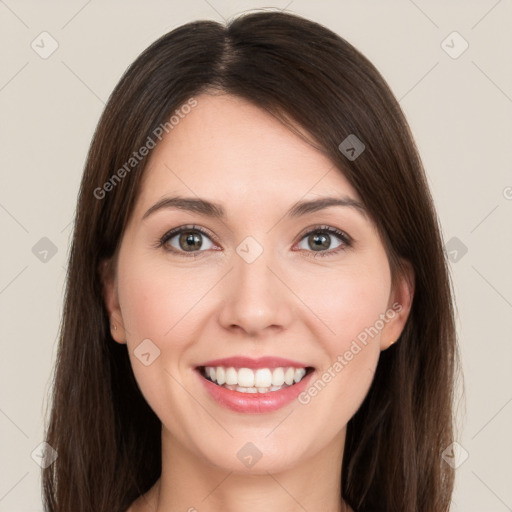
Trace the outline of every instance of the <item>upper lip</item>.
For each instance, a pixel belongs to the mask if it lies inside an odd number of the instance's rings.
[[[273,368],[284,367],[307,368],[311,366],[301,362],[280,357],[266,356],[254,359],[242,356],[235,356],[226,358],[211,360],[198,365],[198,367],[215,367],[219,366],[224,367],[249,368],[255,369],[260,368]]]

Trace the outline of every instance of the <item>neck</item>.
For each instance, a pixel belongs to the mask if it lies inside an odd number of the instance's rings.
[[[306,510],[310,512],[351,512],[350,508],[341,500],[341,467],[345,437],[345,429],[319,452],[298,464],[276,472],[263,468],[258,471],[257,464],[251,469],[245,471],[219,467],[206,461],[187,449],[175,439],[169,431],[162,428],[162,476],[145,497],[145,506],[140,508],[140,512],[237,512],[242,509],[248,512],[264,510],[266,512],[293,512]]]

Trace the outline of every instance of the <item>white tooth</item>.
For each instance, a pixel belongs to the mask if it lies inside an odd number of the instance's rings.
[[[305,368],[299,368],[295,370],[294,377],[294,382],[297,383],[303,378],[306,372]]]
[[[248,387],[236,386],[236,391],[244,393],[257,393],[258,391],[256,388],[252,387]]]
[[[222,367],[217,367],[216,370],[216,380],[219,385],[221,385],[225,383],[226,381],[226,373],[224,368]]]
[[[272,374],[269,368],[264,368],[262,369],[258,369],[255,374],[255,379],[254,386],[259,387],[268,387],[271,385],[272,381]]]
[[[238,385],[244,387],[253,387],[255,378],[253,370],[248,368],[240,368],[238,371]]]
[[[284,372],[283,368],[280,367],[275,369],[274,370],[272,374],[272,385],[275,386],[280,386],[284,384]]]
[[[238,379],[237,372],[234,367],[230,367],[226,369],[225,374],[225,383],[229,385],[237,385],[238,383]]]
[[[270,391],[276,391],[299,382],[303,378],[306,373],[306,368],[292,368],[294,367],[269,369],[270,368],[262,368],[255,370],[248,368],[243,368],[237,369],[233,367],[205,367],[205,374],[213,381],[227,389],[236,390],[241,392],[258,393],[266,393]]]
[[[286,384],[289,385],[291,385],[295,382],[293,381],[295,374],[295,369],[291,367],[288,367],[285,373],[284,379]]]

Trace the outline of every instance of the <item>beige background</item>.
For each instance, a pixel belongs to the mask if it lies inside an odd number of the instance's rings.
[[[0,281],[1,342],[0,375],[0,512],[41,511],[39,467],[30,456],[42,441],[44,404],[55,354],[73,212],[88,144],[105,102],[124,70],[146,46],[164,33],[188,21],[207,18],[220,21],[246,9],[271,6],[295,12],[327,25],[357,47],[377,66],[394,91],[410,123],[425,164],[449,252],[458,308],[458,326],[467,397],[460,405],[460,445],[454,463],[459,466],[452,511],[512,512],[512,375],[512,271],[512,171],[512,0],[455,1],[400,0],[388,1],[277,1],[272,4],[254,1],[193,0],[189,1],[0,1],[0,68],[1,153],[0,222],[2,238]],[[56,52],[44,59],[39,53],[51,50],[52,38],[59,44]],[[57,252],[41,252],[50,246],[47,237]],[[466,40],[470,47],[459,55]],[[51,36],[38,36],[46,30]]]

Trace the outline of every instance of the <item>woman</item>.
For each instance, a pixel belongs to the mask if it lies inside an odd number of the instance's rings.
[[[344,39],[314,22],[282,12],[258,12],[238,17],[225,26],[209,21],[190,23],[168,33],[146,49],[128,69],[111,96],[94,135],[80,189],[70,260],[51,411],[45,440],[59,453],[56,461],[42,472],[46,511],[136,512],[246,510],[441,512],[449,509],[455,474],[440,456],[453,440],[452,398],[457,355],[451,293],[439,226],[418,153],[401,109],[377,69]]]

